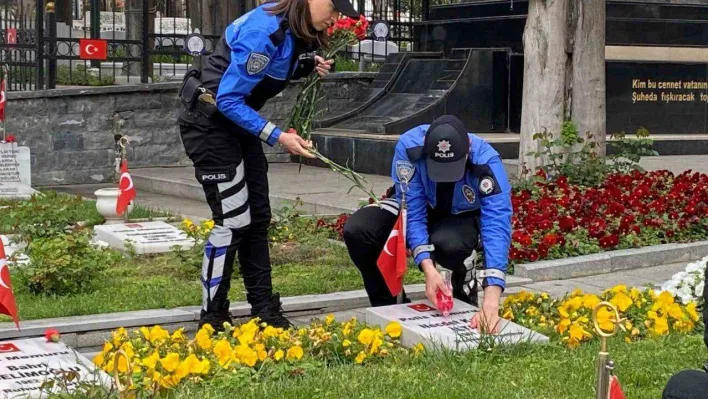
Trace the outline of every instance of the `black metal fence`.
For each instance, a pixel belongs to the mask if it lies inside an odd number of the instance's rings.
[[[189,33],[198,32],[206,39],[207,54],[215,45],[225,27],[240,15],[256,6],[258,0],[225,1],[221,0],[57,0],[50,2],[43,0],[0,0],[0,63],[8,68],[8,91],[38,90],[63,86],[88,86],[142,83],[179,80],[195,60],[184,49],[184,40]],[[370,22],[386,21],[390,30],[389,37],[384,41],[373,40],[371,33],[359,43],[337,56],[336,70],[371,70],[389,54],[413,49],[413,24],[424,19],[429,0],[354,0],[354,4]],[[81,59],[79,43],[83,39],[103,39],[107,41],[107,59],[102,61]]]

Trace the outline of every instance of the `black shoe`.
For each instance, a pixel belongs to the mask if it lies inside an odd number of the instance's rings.
[[[263,322],[273,327],[287,329],[294,326],[288,319],[283,316],[283,312],[280,300],[279,294],[274,294],[269,301],[256,305],[252,306],[251,317],[258,317],[262,323]]]
[[[221,332],[225,330],[223,324],[227,322],[233,325],[233,320],[230,313],[228,309],[229,305],[229,301],[226,301],[223,309],[217,312],[210,312],[208,313],[203,310],[201,311],[200,320],[198,325],[198,329],[201,329],[205,324],[209,324],[214,329],[215,333]]]

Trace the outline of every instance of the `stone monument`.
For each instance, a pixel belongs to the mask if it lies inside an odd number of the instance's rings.
[[[399,322],[402,328],[401,343],[407,347],[412,347],[422,342],[426,349],[443,348],[458,351],[463,351],[476,348],[483,338],[479,331],[470,327],[470,320],[478,312],[477,308],[459,300],[455,299],[453,309],[447,317],[433,307],[428,300],[410,303],[378,307],[371,307],[366,309],[366,322],[370,325],[379,325],[382,329],[392,322]],[[549,342],[547,337],[538,333],[505,319],[500,319],[500,333],[493,336],[496,344],[515,344],[524,342],[543,343]]]
[[[0,199],[29,199],[36,191],[31,188],[31,170],[30,151],[29,147],[19,146],[14,142],[0,142]]]
[[[55,378],[61,378],[64,373],[71,373],[77,375],[79,379],[63,380],[67,389],[71,389],[81,382],[89,382],[93,384],[108,386],[112,383],[109,376],[95,367],[93,363],[79,353],[68,347],[62,342],[49,342],[44,338],[34,338],[30,339],[20,339],[0,342],[0,399],[11,398],[33,398],[46,397],[47,388],[42,392],[42,384]]]
[[[93,226],[96,234],[96,239],[105,242],[112,247],[119,250],[124,250],[127,243],[133,246],[137,254],[159,253],[171,251],[173,246],[177,245],[184,249],[188,249],[194,246],[194,240],[186,235],[183,231],[167,223],[160,221],[155,221],[151,222],[129,223],[102,225]]]

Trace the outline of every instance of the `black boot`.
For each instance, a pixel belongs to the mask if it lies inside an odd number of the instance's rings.
[[[279,294],[273,294],[269,301],[258,304],[252,306],[251,316],[260,318],[260,322],[264,322],[273,327],[287,329],[293,326],[293,325],[288,319],[284,317]]]
[[[231,315],[229,311],[229,305],[230,301],[226,300],[223,306],[220,310],[213,312],[205,312],[203,309],[201,312],[199,324],[197,329],[201,329],[205,324],[209,324],[215,331],[217,333],[225,330],[223,324],[227,322],[233,325],[233,321]]]

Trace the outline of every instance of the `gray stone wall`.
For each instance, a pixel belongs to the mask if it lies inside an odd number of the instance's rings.
[[[32,181],[34,186],[109,182],[113,177],[115,135],[127,136],[131,143],[128,152],[129,168],[190,165],[182,146],[176,121],[179,83],[159,83],[159,84],[81,88],[67,88],[30,92],[9,92],[6,115],[8,133],[15,135],[19,145],[31,147]],[[328,75],[323,81],[324,97],[321,107],[342,106],[363,90],[373,78],[372,74],[344,73]],[[287,117],[303,82],[296,81],[291,83],[281,95],[271,100],[260,112],[263,116],[281,126]],[[290,158],[278,145],[272,147],[264,145],[269,162],[289,162]]]

